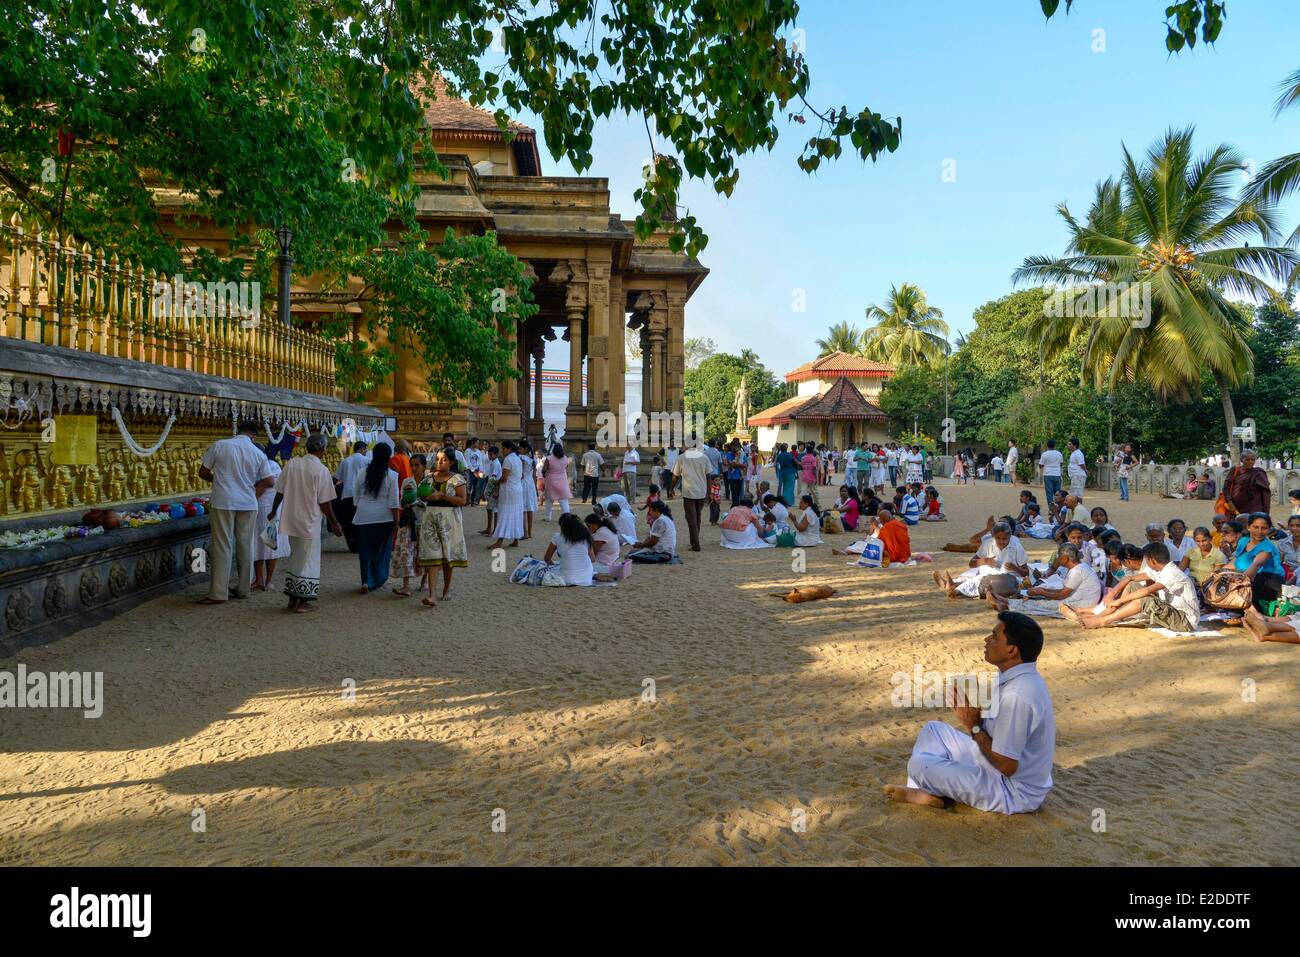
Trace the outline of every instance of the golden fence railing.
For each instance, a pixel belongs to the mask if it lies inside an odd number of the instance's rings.
[[[329,340],[300,328],[285,326],[261,310],[260,293],[252,283],[197,283],[143,269],[141,263],[58,236],[44,237],[39,229],[28,231],[16,212],[6,221],[0,216],[0,335],[206,374],[331,395],[335,387],[334,348]]]

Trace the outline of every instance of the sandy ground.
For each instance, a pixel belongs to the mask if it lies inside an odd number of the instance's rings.
[[[1165,639],[1137,629],[1084,633],[1064,621],[1048,621],[1040,667],[1054,696],[1058,728],[1054,792],[1039,813],[1010,817],[889,805],[880,796],[883,783],[900,783],[916,731],[946,711],[891,707],[895,671],[977,671],[993,614],[979,603],[948,601],[930,582],[932,568],[959,568],[965,557],[937,552],[943,541],[969,535],[991,511],[1010,511],[1015,492],[985,484],[943,488],[952,522],[914,529],[914,548],[935,550],[938,564],[878,571],[852,569],[826,547],[809,549],[807,573],[794,575],[787,550],[724,551],[710,533],[705,551],[677,567],[641,568],[618,588],[548,590],[513,586],[492,569],[475,533],[473,567],[457,579],[453,601],[431,611],[388,594],[358,596],[356,559],[342,551],[327,552],[319,613],[293,617],[275,593],[211,610],[193,605],[201,589],[155,601],[109,623],[0,664],[0,668],[103,671],[108,699],[101,719],[50,709],[0,712],[0,864],[970,864],[1294,864],[1300,856],[1296,702],[1300,647],[1252,642],[1243,637]],[[1094,494],[1127,538],[1139,537],[1143,522],[1179,515],[1193,525],[1208,520],[1208,505]],[[829,583],[840,591],[831,600],[790,606],[768,595],[797,583]],[[340,692],[347,678],[357,683],[354,702]],[[642,701],[647,678],[654,680],[655,702]],[[1254,682],[1255,701],[1243,701],[1243,682]],[[204,812],[206,832],[193,830],[196,809]]]

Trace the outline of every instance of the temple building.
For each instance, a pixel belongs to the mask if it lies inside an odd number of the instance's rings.
[[[888,416],[875,404],[885,383],[895,370],[891,366],[842,352],[835,352],[796,368],[785,375],[785,382],[797,384],[796,395],[772,407],[750,415],[747,424],[755,431],[759,450],[770,453],[778,443],[813,442],[839,448],[863,442],[882,443],[888,441]]]
[[[642,412],[683,412],[685,306],[708,272],[696,259],[670,251],[666,232],[638,241],[632,225],[610,210],[609,184],[606,178],[543,176],[535,131],[519,123],[510,124],[512,139],[507,143],[491,113],[442,95],[426,110],[432,143],[451,175],[446,181],[428,170],[416,175],[423,191],[417,205],[421,226],[437,236],[450,227],[460,233],[496,232],[500,245],[525,262],[535,279],[531,290],[540,310],[517,331],[518,378],[497,383],[484,394],[468,400],[429,395],[420,357],[400,348],[395,377],[365,401],[397,418],[395,435],[421,443],[436,440],[446,431],[492,439],[524,436],[536,441],[546,433],[543,364],[556,368],[568,352],[568,394],[559,430],[572,445],[596,437],[598,414],[629,408],[624,327],[640,331]]]

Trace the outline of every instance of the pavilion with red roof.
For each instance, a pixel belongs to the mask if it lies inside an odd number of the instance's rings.
[[[895,372],[892,366],[842,352],[835,352],[805,364],[786,374],[784,381],[797,384],[797,395],[748,417],[748,424],[755,432],[759,449],[769,453],[778,443],[815,442],[837,447],[864,442],[884,442],[888,440],[888,417],[875,403],[885,382]]]

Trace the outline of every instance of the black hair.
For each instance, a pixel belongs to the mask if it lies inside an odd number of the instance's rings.
[[[588,525],[595,525],[598,527],[603,527],[617,535],[617,530],[612,521],[607,517],[593,513],[586,516],[584,522]]]
[[[849,498],[861,504],[861,498],[855,487],[846,485],[842,487],[842,491],[847,492]]]
[[[1119,556],[1121,560],[1139,560],[1143,557],[1142,552],[1138,547],[1130,543],[1126,543],[1121,545]]]
[[[1051,449],[1055,449],[1055,443],[1054,439],[1048,439],[1046,442],[1046,448]]]
[[[1162,565],[1168,563],[1170,559],[1170,554],[1167,547],[1164,543],[1154,542],[1146,545],[1142,548],[1141,553],[1144,559],[1153,559],[1161,563]]]
[[[427,467],[427,459],[425,455],[420,453],[417,453],[410,456],[410,461],[413,465],[417,463],[423,466]]]
[[[239,420],[237,427],[237,434],[257,434],[260,429],[260,425],[256,421],[249,419]]]
[[[364,441],[357,441],[353,443],[352,452],[363,452],[368,448],[368,444]]]
[[[659,512],[661,516],[667,517],[671,519],[672,515],[670,507],[665,503],[661,501],[656,501],[647,507],[652,508]]]
[[[495,445],[490,445],[487,451],[490,454],[494,454],[499,455],[500,453],[499,447]]]
[[[562,443],[556,442],[552,448],[551,453],[554,457],[562,459],[566,458],[565,452]]]
[[[439,450],[446,456],[446,457],[453,468],[454,469],[456,462],[456,450],[454,446],[448,445]],[[436,471],[436,454],[435,452],[434,467]]]
[[[516,443],[509,439],[507,439],[502,441],[501,448],[510,452],[514,452],[517,447]]]
[[[367,464],[364,483],[365,490],[371,497],[378,497],[386,479],[392,451],[390,445],[380,442],[374,448],[371,461]]]
[[[621,506],[616,502],[611,502],[606,511],[610,514],[616,516],[621,515]]]
[[[1089,513],[1090,517],[1099,511],[1105,516],[1105,523],[1109,523],[1109,518],[1108,513],[1104,507],[1098,506],[1094,506]]]
[[[559,519],[559,532],[562,538],[571,544],[590,544],[592,540],[591,534],[583,521],[578,518],[575,513],[562,513]]]
[[[1122,542],[1122,535],[1116,530],[1107,528],[1103,526],[1098,526],[1093,529],[1094,538],[1104,545],[1110,542]]]
[[[1234,519],[1225,523],[1225,527],[1231,529],[1239,535],[1242,535],[1246,533],[1246,525],[1236,519]]]
[[[1019,612],[1003,611],[998,614],[998,620],[1003,624],[1005,636],[1008,644],[1018,648],[1021,660],[1027,663],[1036,661],[1042,650],[1044,639],[1041,627],[1032,617]]]
[[[595,450],[597,443],[594,441],[588,441],[587,446],[589,450]]]
[[[809,494],[806,494],[801,497],[801,503],[806,501],[808,505],[814,512],[820,518],[821,512],[815,501],[813,496]]]
[[[1211,531],[1207,528],[1203,526],[1197,526],[1193,531],[1193,538],[1198,535],[1203,535],[1210,538],[1212,535]],[[1292,516],[1295,517],[1300,518],[1300,516]]]
[[[1108,557],[1121,558],[1121,554],[1125,546],[1120,541],[1110,541],[1103,546],[1103,550]]]
[[[1182,524],[1186,532],[1187,525],[1185,521],[1179,518],[1172,518],[1166,525],[1166,530],[1171,531],[1175,522]]]
[[[445,443],[454,442],[454,434],[450,432],[445,432],[442,437]]]

